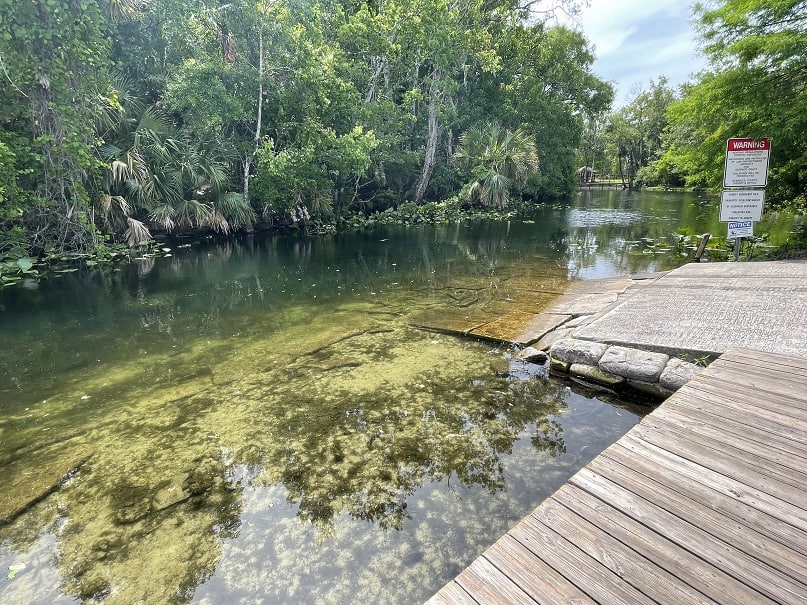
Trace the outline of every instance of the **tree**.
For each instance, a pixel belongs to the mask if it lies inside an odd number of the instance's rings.
[[[687,136],[673,138],[663,158],[664,162],[681,170],[689,184],[717,187],[721,181],[726,140],[734,136],[770,137],[773,142],[767,199],[776,205],[804,195],[807,188],[807,152],[803,144],[807,129],[807,114],[803,109],[807,104],[807,4],[802,0],[722,0],[718,2],[695,5],[702,45],[710,61],[710,70],[700,75],[696,83],[686,88],[682,100],[671,109],[670,117],[678,133],[687,132]]]
[[[625,187],[633,188],[637,179],[640,185],[649,180],[654,184],[657,179],[652,170],[647,169],[648,165],[659,157],[662,151],[662,137],[668,121],[667,110],[676,98],[676,94],[668,84],[666,77],[661,76],[657,82],[650,81],[649,90],[637,89],[631,101],[625,106],[610,116],[606,129],[606,136],[611,156],[615,159],[616,166]]]
[[[470,129],[462,135],[455,157],[458,163],[468,169],[473,179],[466,189],[466,196],[470,202],[478,201],[486,206],[490,205],[500,208],[506,207],[513,191],[522,188],[528,178],[538,170],[539,163],[534,139],[520,128],[514,131],[503,129],[497,122],[488,122]]]
[[[6,85],[0,88],[0,104],[2,115],[0,140],[16,140],[14,151],[18,161],[30,166],[37,175],[31,184],[38,199],[36,206],[27,208],[23,219],[31,235],[31,244],[42,247],[53,243],[58,249],[89,250],[98,244],[88,186],[96,168],[94,127],[97,117],[116,105],[106,62],[108,47],[104,34],[108,26],[106,4],[93,0],[36,0],[24,3],[0,0],[0,69]]]
[[[531,178],[527,190],[535,197],[547,197],[571,193],[576,187],[576,154],[581,144],[583,116],[597,114],[609,108],[613,98],[613,88],[591,72],[594,57],[584,37],[579,33],[563,27],[548,28],[539,23],[530,27],[514,25],[503,32],[498,43],[501,65],[497,71],[482,75],[474,103],[480,104],[485,116],[498,116],[506,127],[525,129],[534,135],[541,162],[541,171]]]

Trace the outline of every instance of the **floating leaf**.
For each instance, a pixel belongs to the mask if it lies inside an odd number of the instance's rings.
[[[16,263],[19,268],[23,271],[27,271],[32,268],[34,263],[34,259],[27,257],[19,258]]]

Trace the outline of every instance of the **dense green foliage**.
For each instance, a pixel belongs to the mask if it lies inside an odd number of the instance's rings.
[[[382,0],[376,3],[325,0],[264,2],[204,0],[0,0],[0,205],[0,254],[20,247],[27,253],[96,252],[118,244],[138,245],[156,232],[195,229],[229,232],[262,224],[332,226],[356,216],[452,197],[487,179],[497,187],[471,201],[503,206],[511,196],[549,197],[574,190],[574,155],[586,116],[607,109],[612,97],[611,86],[591,74],[592,55],[584,37],[570,30],[542,24],[553,8],[580,9],[576,0],[532,4],[532,14],[511,1]],[[481,156],[461,162],[455,153],[463,136],[496,121],[509,145],[521,145],[517,163],[499,157],[491,173]]]
[[[574,192],[580,165],[630,186],[719,187],[727,137],[772,137],[773,149],[768,198],[773,206],[805,206],[807,106],[807,4],[802,0],[718,0],[694,6],[701,43],[711,67],[676,92],[663,75],[637,91],[626,105],[609,114],[613,89],[590,71],[594,57],[582,34],[543,22],[556,9],[581,10],[585,2],[544,0],[524,9],[512,1],[383,0],[374,4],[327,0],[263,2],[195,0],[34,0],[29,4],[0,1],[0,259],[71,253],[109,254],[118,245],[136,246],[159,232],[194,229],[227,233],[260,225],[295,226],[330,231],[341,225],[362,224],[369,215],[409,216],[402,204],[460,200],[463,205],[502,207],[514,200],[537,201]]]
[[[644,174],[652,184],[717,188],[721,186],[727,138],[735,137],[771,138],[773,147],[766,198],[769,209],[787,206],[804,210],[807,187],[807,149],[804,145],[807,128],[807,3],[803,0],[721,0],[695,5],[702,47],[710,61],[710,69],[698,76],[694,82],[684,87],[678,99],[669,105],[659,154],[649,162]]]

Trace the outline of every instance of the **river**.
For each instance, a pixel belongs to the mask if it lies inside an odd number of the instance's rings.
[[[423,325],[451,326],[505,313],[538,311],[573,280],[669,269],[689,260],[675,232],[700,233],[717,228],[714,200],[691,193],[583,192],[573,203],[540,207],[529,219],[459,225],[393,227],[320,238],[256,236],[172,246],[165,257],[81,270],[0,290],[0,571],[0,603],[99,603],[416,603],[426,599],[587,462],[632,427],[647,408],[605,398],[542,375],[541,368],[514,362],[507,347],[423,329]]]

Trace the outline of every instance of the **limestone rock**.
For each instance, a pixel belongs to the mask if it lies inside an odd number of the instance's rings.
[[[550,360],[550,373],[556,375],[567,376],[571,364],[552,358]]]
[[[567,338],[555,342],[550,349],[550,354],[553,359],[572,364],[578,363],[595,366],[606,350],[608,345],[595,342]]]
[[[677,358],[671,358],[659,378],[659,383],[661,386],[671,390],[677,390],[689,381],[692,377],[704,368]]]
[[[514,358],[518,360],[541,365],[545,364],[548,358],[547,354],[544,352],[532,347],[527,347],[519,352]]]
[[[627,382],[628,386],[637,391],[654,397],[660,399],[665,399],[674,393],[673,391],[662,386],[656,382],[651,382],[628,379]]]
[[[601,370],[622,376],[632,380],[656,383],[665,368],[669,359],[669,355],[616,346],[610,346],[599,360],[598,366]]]
[[[609,373],[601,370],[597,367],[583,364],[572,364],[569,370],[570,375],[582,378],[601,384],[609,386],[616,386],[626,381],[624,377]]]

